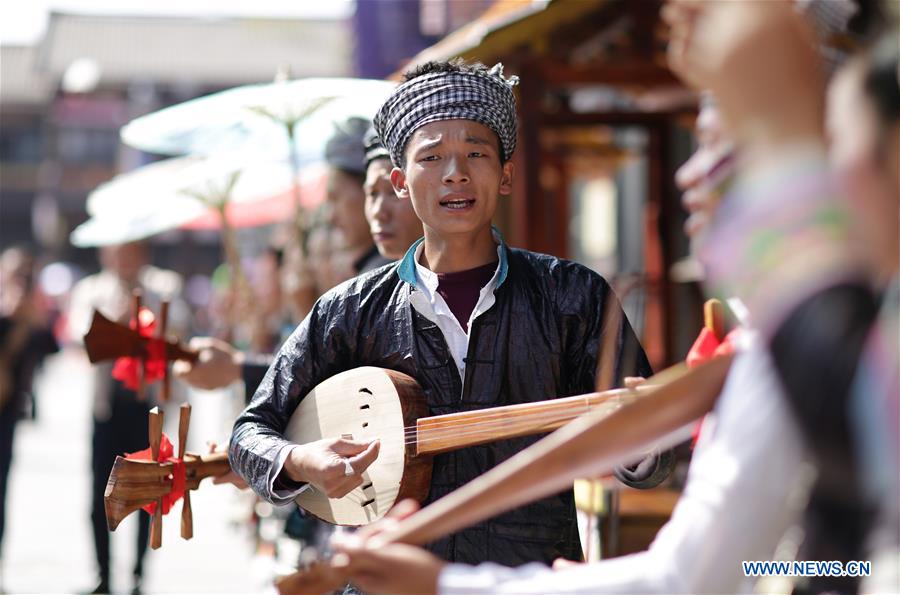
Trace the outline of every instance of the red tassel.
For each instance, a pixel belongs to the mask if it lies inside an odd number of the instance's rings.
[[[172,473],[172,486],[170,490],[162,499],[164,515],[168,514],[173,505],[183,497],[185,491],[186,477],[185,466],[182,460],[172,456],[174,452],[173,444],[164,433],[161,438],[159,454],[157,462],[173,464]],[[141,451],[126,454],[126,459],[152,461],[152,451],[150,447]],[[156,503],[155,501],[141,508],[152,515],[155,511]]]
[[[164,340],[155,337],[156,321],[152,312],[148,309],[142,308],[139,315],[140,319],[139,333],[147,339],[146,346],[146,356],[144,360],[144,381],[147,386],[164,378],[167,364],[166,355],[166,346]],[[128,388],[132,390],[138,390],[139,383],[140,358],[127,356],[118,358],[115,362],[112,372],[112,377],[120,381]],[[130,324],[131,328],[137,327],[133,318]]]

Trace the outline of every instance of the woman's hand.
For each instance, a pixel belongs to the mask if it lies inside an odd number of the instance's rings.
[[[703,2],[696,0],[671,0],[663,9],[663,17],[671,28],[669,66],[688,84],[698,90],[711,90],[717,99],[729,131],[740,144],[752,146],[761,157],[774,147],[823,139],[824,87],[812,34],[791,1],[781,0],[766,2]]]

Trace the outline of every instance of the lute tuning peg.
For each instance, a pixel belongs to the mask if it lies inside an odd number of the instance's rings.
[[[170,399],[171,393],[170,363],[166,360],[165,364],[163,377],[159,395],[160,401],[165,403]],[[169,301],[162,301],[160,308],[158,332],[158,338],[165,341],[166,337],[169,311]]]
[[[157,407],[154,407],[149,414],[149,439],[153,461],[158,461],[161,441],[164,416],[163,412]],[[162,529],[163,499],[161,497],[156,500],[156,507],[152,518],[150,539],[152,548],[157,549],[161,547],[162,543]]]
[[[188,430],[190,421],[191,405],[187,403],[183,403],[180,409],[178,458],[183,460],[185,454]],[[190,498],[190,490],[185,490],[183,498],[181,525],[181,534],[182,538],[187,540],[192,538],[193,534],[191,501]]]

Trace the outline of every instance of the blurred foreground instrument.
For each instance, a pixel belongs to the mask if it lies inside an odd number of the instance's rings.
[[[565,489],[575,478],[597,476],[611,472],[614,466],[631,463],[649,449],[670,447],[685,439],[696,420],[712,409],[725,381],[733,356],[727,354],[688,370],[679,365],[651,378],[648,382],[657,385],[640,397],[611,414],[587,414],[577,419],[476,479],[400,522],[397,526],[369,539],[368,545],[374,548],[393,542],[422,545],[506,511]],[[307,568],[277,581],[276,586],[282,595],[318,594],[330,592],[347,584],[347,578],[341,569],[333,567],[326,560],[313,563]]]

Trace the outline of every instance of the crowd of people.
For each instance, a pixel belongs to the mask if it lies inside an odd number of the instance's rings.
[[[696,441],[684,489],[671,518],[645,552],[584,564],[572,489],[475,524],[422,547],[377,542],[379,533],[416,514],[417,505],[404,504],[390,517],[358,532],[340,532],[331,537],[332,563],[350,578],[346,593],[722,593],[764,588],[741,562],[775,560],[802,529],[791,559],[871,563],[871,572],[793,577],[793,593],[900,591],[900,35],[898,10],[888,2],[707,2],[671,0],[662,11],[670,30],[669,67],[701,97],[696,127],[697,150],[677,172],[694,256],[704,265],[706,293],[726,300],[741,328],[732,338],[735,354],[725,384]],[[244,482],[263,500],[285,506],[308,489],[339,499],[363,484],[366,471],[380,454],[381,442],[337,435],[301,445],[285,437],[287,423],[303,397],[324,380],[354,367],[373,366],[406,373],[419,383],[431,414],[450,414],[592,392],[600,385],[633,386],[653,371],[607,280],[578,263],[510,247],[492,223],[499,201],[512,193],[518,122],[514,90],[519,81],[495,67],[457,61],[427,63],[410,71],[371,121],[355,117],[339,124],[324,148],[328,172],[327,223],[308,234],[305,271],[286,271],[310,295],[277,312],[300,322],[284,340],[272,340],[273,353],[244,352],[218,337],[194,337],[197,361],[175,363],[174,375],[187,385],[210,390],[242,381],[247,400],[227,448],[235,482]],[[4,253],[0,367],[0,504],[4,501],[13,433],[35,365],[58,347],[28,297],[32,266],[22,250]],[[102,272],[82,280],[73,290],[68,318],[72,334],[80,337],[94,308],[117,320],[128,320],[131,290],[141,288],[148,304],[170,300],[170,327],[187,328],[178,275],[149,266],[143,244],[101,249]],[[109,591],[109,536],[104,523],[103,490],[114,455],[141,449],[151,402],[110,377],[110,367],[95,368],[92,514],[101,593]],[[538,441],[527,436],[435,455],[426,506],[454,492]],[[619,463],[614,475],[622,484],[641,489],[655,487],[669,475],[671,458],[657,451]],[[149,524],[139,532],[133,584],[139,589]],[[332,257],[331,226],[342,238],[341,257]],[[272,271],[298,261],[273,257]]]

